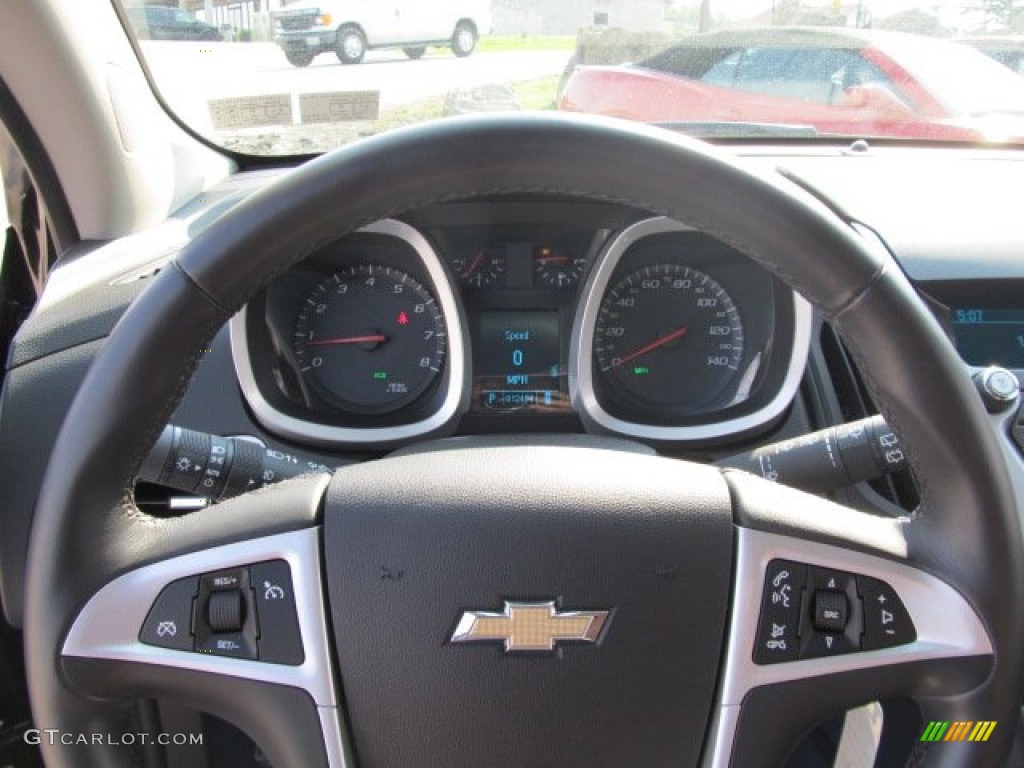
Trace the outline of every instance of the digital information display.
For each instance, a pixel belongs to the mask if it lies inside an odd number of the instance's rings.
[[[967,363],[977,366],[997,365],[1013,369],[1024,369],[1024,310],[1018,309],[954,308],[952,317],[955,342],[960,355]]]
[[[560,363],[559,315],[555,311],[487,311],[479,313],[474,341],[474,362],[473,409],[482,412],[560,412],[569,409],[566,381]]]

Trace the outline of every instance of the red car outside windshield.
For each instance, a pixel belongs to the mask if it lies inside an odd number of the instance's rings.
[[[693,36],[637,65],[578,67],[562,90],[558,108],[657,123],[748,123],[807,126],[820,134],[936,140],[1001,141],[1024,140],[1024,80],[982,54],[963,45],[898,33],[800,28],[771,28]]]

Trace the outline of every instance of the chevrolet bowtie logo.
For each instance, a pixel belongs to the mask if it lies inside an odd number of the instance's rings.
[[[506,652],[521,651],[554,651],[557,641],[596,642],[609,616],[609,611],[581,612],[557,612],[554,602],[526,603],[506,601],[503,613],[464,611],[450,641],[456,643],[503,640]]]

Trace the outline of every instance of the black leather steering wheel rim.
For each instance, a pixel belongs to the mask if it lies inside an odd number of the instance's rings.
[[[949,719],[1010,721],[1020,703],[1024,618],[1013,602],[1013,586],[1022,582],[1022,545],[1015,494],[998,442],[949,342],[892,260],[862,239],[819,200],[777,174],[751,172],[704,145],[653,129],[606,120],[561,116],[504,116],[457,119],[389,133],[315,160],[253,195],[200,234],[154,281],[117,326],[80,389],[55,446],[35,518],[29,556],[25,633],[29,685],[37,725],[67,731],[106,731],[116,728],[121,707],[93,702],[70,683],[61,650],[70,626],[91,596],[118,574],[176,553],[256,534],[292,530],[315,523],[316,509],[280,517],[268,508],[241,522],[200,516],[158,522],[140,513],[131,502],[132,476],[183,392],[202,349],[220,326],[275,276],[338,237],[381,218],[445,200],[539,193],[618,202],[684,221],[724,241],[765,266],[808,298],[843,333],[891,424],[901,432],[921,487],[922,508],[890,529],[905,542],[906,562],[951,584],[981,616],[993,648],[991,671],[983,682],[942,702],[937,710]],[[803,518],[767,518],[750,509],[741,525],[851,547],[849,534],[824,520],[815,526]],[[43,752],[54,765],[127,763],[125,750],[101,749],[74,753],[57,746]],[[948,751],[934,756],[935,764],[954,765],[998,759],[1013,732],[1008,726],[970,755]]]

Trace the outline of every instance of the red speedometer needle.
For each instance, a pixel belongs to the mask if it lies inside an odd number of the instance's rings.
[[[369,335],[342,337],[334,337],[312,340],[306,342],[306,346],[320,346],[367,343],[371,344],[376,343],[382,343],[387,341],[387,337],[380,334]]]
[[[686,331],[686,327],[682,327],[674,331],[661,337],[650,343],[614,361],[611,367],[617,367],[635,359],[676,339],[685,335]]]

